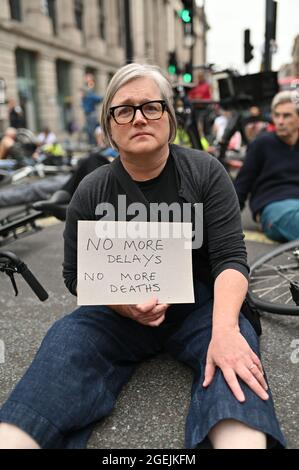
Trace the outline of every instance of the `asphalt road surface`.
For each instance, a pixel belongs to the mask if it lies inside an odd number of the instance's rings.
[[[15,298],[8,278],[0,273],[1,290],[0,343],[5,354],[0,365],[0,404],[4,401],[13,387],[29,365],[44,335],[53,322],[76,307],[75,300],[64,287],[61,274],[61,268],[63,253],[63,223],[56,223],[33,235],[15,242],[4,248],[12,250],[27,263],[49,292],[49,300],[43,304],[39,302],[21,278],[17,279],[20,295]],[[189,369],[166,356],[160,356],[142,364],[137,370],[131,381],[123,390],[113,414],[98,425],[89,443],[89,448],[112,449],[120,448],[135,449],[182,449],[184,445],[184,423],[188,407],[192,375]],[[299,364],[292,363],[291,356],[293,351],[292,342],[299,339],[299,318],[263,314],[262,320],[263,328],[261,343],[264,364],[272,390],[280,423],[287,439],[289,448],[299,448]],[[247,211],[243,215],[249,261],[270,250],[274,247],[256,230],[257,226],[251,221]]]

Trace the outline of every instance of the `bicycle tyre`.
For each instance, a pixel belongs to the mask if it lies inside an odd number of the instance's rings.
[[[266,285],[267,281],[266,276],[261,276],[261,268],[272,269],[272,273],[268,277],[268,282],[272,281],[279,276],[278,269],[281,265],[277,262],[285,256],[291,258],[293,257],[297,264],[297,266],[293,265],[289,268],[295,278],[289,279],[289,281],[299,280],[299,261],[292,252],[295,248],[299,249],[299,240],[294,240],[278,247],[257,259],[252,263],[250,271],[249,288],[248,295],[250,299],[258,309],[266,312],[284,315],[299,316],[299,307],[293,302],[287,305],[284,303],[275,301],[279,297],[285,297],[287,293],[290,295],[289,290],[289,285],[286,281],[282,282],[280,286],[274,286]],[[263,291],[262,295],[275,295],[274,300],[264,299],[258,295],[257,291]],[[281,295],[277,292],[276,288],[281,288]],[[285,272],[289,266],[285,264]],[[257,288],[258,283],[261,285]],[[290,296],[287,300],[290,301]]]

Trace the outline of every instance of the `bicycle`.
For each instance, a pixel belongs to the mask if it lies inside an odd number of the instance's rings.
[[[18,294],[18,290],[14,276],[16,274],[21,274],[21,275],[33,291],[40,301],[45,302],[48,298],[48,294],[46,291],[31,271],[25,263],[16,256],[13,252],[5,251],[0,251],[0,271],[6,274],[10,278],[16,297]]]
[[[250,272],[250,278],[248,295],[250,299],[258,309],[275,314],[297,316],[299,315],[299,240],[294,240],[277,247],[270,252],[259,258],[252,264]]]
[[[46,216],[42,211],[38,211],[32,208],[33,207],[29,205],[22,208],[14,211],[3,217],[0,221],[0,246],[1,246],[17,239],[19,239],[36,232],[41,230],[43,228],[35,223],[37,220],[46,217]]]
[[[243,132],[241,132],[243,145],[248,143],[245,137],[245,128],[247,124],[259,121],[261,117],[249,116],[240,111],[235,111],[234,115],[229,121],[225,133],[224,138],[214,149],[209,143],[204,134],[198,126],[196,115],[197,108],[203,110],[212,112],[216,104],[236,110],[240,107],[239,99],[227,99],[219,101],[215,100],[190,100],[187,93],[189,87],[182,84],[173,86],[174,94],[174,106],[178,125],[176,137],[174,143],[185,147],[208,151],[218,159],[223,165],[231,176],[233,178],[242,165],[244,158],[244,152],[229,150],[229,143],[232,135],[242,127]],[[241,100],[243,106],[243,101]]]

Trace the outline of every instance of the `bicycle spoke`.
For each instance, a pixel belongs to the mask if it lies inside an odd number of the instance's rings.
[[[263,256],[253,264],[250,276],[250,293],[253,301],[260,309],[271,312],[282,313],[292,315],[299,315],[299,306],[296,306],[290,289],[291,283],[299,282],[299,253],[298,249],[299,241],[295,241],[277,247],[271,252]]]

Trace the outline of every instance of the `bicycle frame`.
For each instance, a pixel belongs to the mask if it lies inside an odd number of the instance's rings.
[[[15,240],[31,234],[38,231],[43,228],[37,225],[36,226],[36,221],[40,218],[46,217],[43,212],[34,210],[32,207],[28,206],[24,208],[10,213],[0,220],[0,246],[1,246]]]

